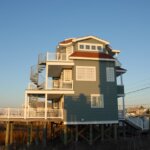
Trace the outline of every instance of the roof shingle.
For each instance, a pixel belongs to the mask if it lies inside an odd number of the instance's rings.
[[[76,51],[69,56],[74,57],[81,57],[94,58],[100,58],[111,59],[115,59],[113,57],[109,55],[104,53],[94,52],[85,52],[81,51],[83,52],[79,51]]]

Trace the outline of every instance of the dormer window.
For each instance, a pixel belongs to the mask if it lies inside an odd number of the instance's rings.
[[[102,46],[97,46],[97,49],[100,51],[102,51]]]
[[[86,48],[88,51],[90,49],[90,45],[86,45],[85,49]]]
[[[80,50],[84,51],[82,50],[87,51],[96,51],[103,52],[103,45],[101,44],[96,44],[82,43],[78,43],[78,50]]]
[[[79,48],[82,49],[84,49],[84,45],[80,44]]]
[[[92,45],[91,48],[92,50],[96,50],[96,46],[94,45]]]

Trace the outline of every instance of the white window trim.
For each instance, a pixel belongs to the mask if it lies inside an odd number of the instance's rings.
[[[91,94],[91,108],[104,108],[104,98],[103,94]],[[102,105],[98,106],[92,106],[92,98],[94,97],[100,97],[102,99],[103,103]]]
[[[94,66],[76,66],[76,80],[79,81],[96,81],[96,67]],[[86,78],[82,79],[78,78],[78,68],[90,68],[95,69],[92,71],[94,71],[93,75],[93,79],[91,80],[90,80]]]
[[[114,82],[115,80],[115,76],[114,67],[106,67],[106,81],[109,82]]]
[[[83,51],[94,51],[98,52],[96,51],[100,52],[104,52],[104,48],[103,44],[97,44],[83,43],[78,43],[78,50]],[[101,46],[102,48],[102,50],[101,51],[97,49],[98,46]],[[90,46],[90,49],[87,49],[85,48],[87,44],[88,45]],[[96,46],[96,49],[97,50],[92,50],[92,46]],[[84,49],[80,49],[80,45],[84,45]]]

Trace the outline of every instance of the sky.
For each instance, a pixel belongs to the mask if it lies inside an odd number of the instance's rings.
[[[55,51],[56,46],[58,43],[66,38],[93,35],[110,42],[111,48],[120,50],[121,52],[118,58],[121,62],[123,67],[127,69],[127,73],[123,75],[125,88],[126,93],[150,86],[150,15],[150,0],[72,0],[0,0],[0,76],[0,107],[21,107],[24,102],[24,92],[28,85],[30,76],[30,66],[37,64],[37,58],[39,53],[49,51]],[[150,88],[138,92],[127,94],[125,98],[127,105],[146,104],[150,104]]]

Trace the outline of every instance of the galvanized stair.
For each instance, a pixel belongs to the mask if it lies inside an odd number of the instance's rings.
[[[30,78],[31,82],[34,84],[36,89],[44,89],[45,85],[44,78],[39,74],[43,72],[42,71],[45,69],[46,63],[46,55],[44,54],[39,54],[38,59],[38,64],[34,66],[31,67],[31,71]],[[39,78],[42,77],[43,78],[43,82],[40,82],[39,84]]]

